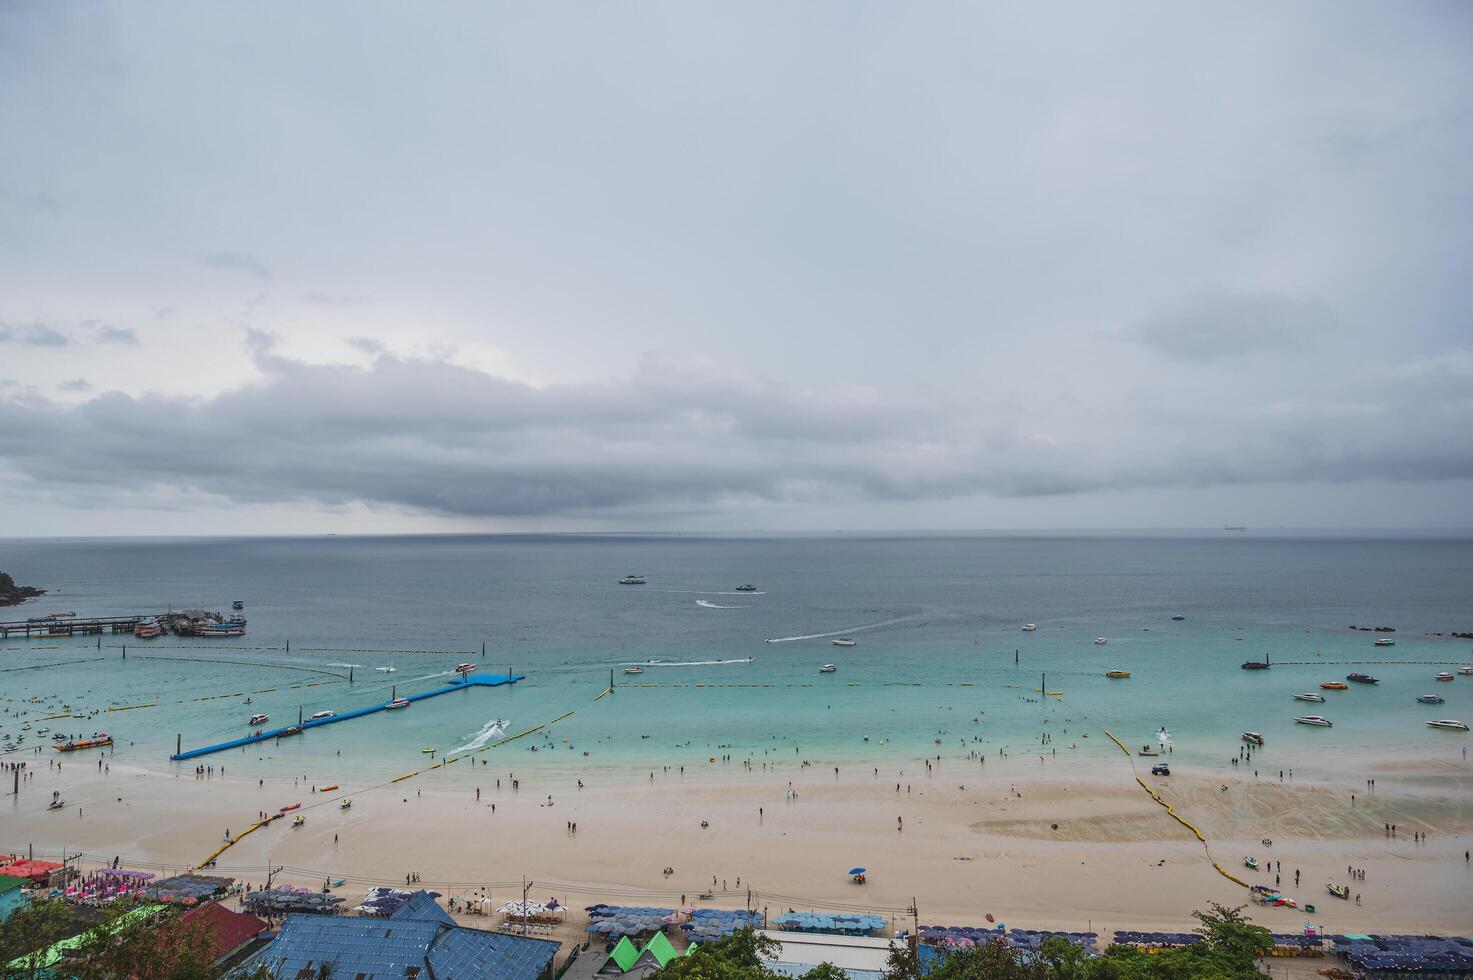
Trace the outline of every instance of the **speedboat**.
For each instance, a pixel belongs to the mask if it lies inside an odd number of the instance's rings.
[[[243,601],[239,600],[234,600],[232,603],[232,609],[237,610],[241,610],[245,607]]]
[[[822,673],[834,673],[837,669],[836,665],[832,664],[825,664],[820,667],[819,672]]]
[[[302,733],[303,729],[300,725],[286,728],[279,734],[283,737],[297,735]]]
[[[411,704],[406,698],[396,698],[386,704],[386,710],[394,710],[406,708]]]
[[[305,825],[305,815],[298,815],[293,820],[291,826],[294,830]]]
[[[1243,862],[1244,866],[1252,870],[1259,870],[1259,863],[1257,859],[1251,856],[1243,857]]]
[[[1271,664],[1267,659],[1264,661],[1246,661],[1241,663],[1240,668],[1244,670],[1265,670],[1270,669]]]
[[[857,646],[857,641],[851,638],[837,638],[832,641],[832,645],[842,647],[853,647]]]
[[[1321,689],[1332,690],[1347,690],[1349,686],[1345,683],[1340,681],[1333,681],[1331,682],[1325,682],[1320,685]]]
[[[1379,683],[1378,679],[1370,675],[1359,672],[1353,672],[1347,675],[1347,680],[1358,683],[1371,684]]]
[[[1297,700],[1312,702],[1324,702],[1325,698],[1321,695],[1313,693],[1300,693],[1293,696]]]
[[[1439,672],[1434,678],[1436,681],[1447,682],[1453,681],[1455,675],[1450,672]]]
[[[1377,647],[1390,647],[1395,645],[1395,640],[1389,638],[1383,637],[1374,640],[1373,645]]]
[[[381,666],[374,669],[378,672],[390,673],[396,672],[396,668],[392,666]]]
[[[1108,678],[1117,679],[1126,679],[1132,677],[1131,672],[1119,669],[1112,669],[1107,671],[1105,676]]]
[[[1473,666],[1459,667],[1457,673],[1464,675],[1473,675]]]
[[[1418,696],[1416,700],[1420,703],[1427,704],[1440,704],[1445,702],[1445,698],[1436,694],[1425,694],[1427,695]]]
[[[625,576],[619,580],[619,584],[624,585],[642,585],[646,584],[646,578],[642,575],[635,575],[631,574]]]
[[[1032,632],[1037,630],[1037,625],[1032,623],[1028,623],[1021,626],[1021,631],[1028,632]]]
[[[1348,900],[1350,896],[1349,890],[1346,886],[1331,882],[1326,885],[1328,892],[1334,896],[1343,900]]]
[[[64,808],[66,804],[64,799],[58,798],[52,801],[47,807],[48,810],[56,810]]]
[[[1242,740],[1261,747],[1264,743],[1264,737],[1259,733],[1250,731],[1246,731],[1241,733]]]
[[[248,724],[252,726],[262,724],[269,721],[269,715],[262,713],[251,715]]]
[[[294,804],[283,806],[279,808],[279,813],[287,813],[301,808],[302,804],[300,802]]]
[[[433,747],[425,747],[420,750],[424,754],[430,754],[432,755],[436,753],[437,749]]]
[[[1181,615],[1176,615],[1170,618],[1174,621],[1184,621],[1185,617]]]
[[[1301,724],[1323,727],[1332,727],[1332,722],[1321,716],[1317,716],[1311,715],[1307,716],[1294,717],[1294,721]]]
[[[744,584],[735,587],[735,591],[740,592],[756,592],[757,590],[756,586],[751,584]]]
[[[335,717],[335,712],[330,710],[324,710],[313,713],[308,720],[320,720]]]
[[[624,673],[630,675],[642,674],[644,672],[642,668],[638,666],[629,666],[624,668]]]
[[[1449,730],[1470,731],[1469,725],[1461,721],[1449,719],[1443,719],[1439,720],[1432,720],[1427,722],[1427,726]]]
[[[1108,640],[1104,637],[1096,637],[1094,641],[1094,645],[1104,645],[1108,643]]]

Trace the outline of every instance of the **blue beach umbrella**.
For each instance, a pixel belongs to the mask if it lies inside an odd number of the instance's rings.
[[[867,869],[861,867],[857,867],[850,870],[847,874],[853,875],[865,873]]]

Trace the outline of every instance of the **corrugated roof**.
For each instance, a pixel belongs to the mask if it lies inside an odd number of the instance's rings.
[[[0,874],[0,894],[23,887],[30,882],[27,878],[13,876],[4,874]]]
[[[414,920],[439,922],[451,926],[457,925],[452,917],[438,905],[434,897],[424,890],[419,890],[387,918],[391,920]]]
[[[189,925],[203,924],[208,930],[213,947],[213,958],[219,959],[238,949],[268,929],[267,923],[254,915],[233,911],[213,902],[186,912],[181,918],[182,922]]]

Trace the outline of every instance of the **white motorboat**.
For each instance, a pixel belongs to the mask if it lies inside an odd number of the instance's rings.
[[[641,674],[644,672],[642,668],[638,666],[629,666],[624,668],[623,672],[627,675]]]
[[[410,701],[405,698],[396,698],[385,705],[386,710],[396,710],[406,708],[410,705]]]
[[[834,673],[837,669],[836,665],[832,664],[825,664],[820,667],[819,672],[822,673]]]
[[[269,715],[262,713],[251,716],[247,724],[252,725],[252,726],[262,724],[269,721]]]
[[[1332,723],[1327,719],[1321,716],[1310,715],[1306,716],[1295,717],[1294,721],[1301,724],[1323,727],[1332,727]]]
[[[1324,702],[1325,698],[1321,695],[1313,693],[1300,693],[1293,696],[1297,700],[1312,702]]]
[[[309,718],[309,720],[320,720],[335,717],[335,712],[330,710],[323,710],[325,711],[314,712]]]
[[[1104,645],[1108,643],[1108,640],[1104,637],[1096,637],[1094,641],[1094,645]]]
[[[381,666],[374,669],[378,672],[389,673],[396,672],[397,668],[392,666]]]
[[[1395,640],[1385,637],[1374,639],[1373,645],[1377,647],[1390,647],[1395,645]]]
[[[1426,723],[1429,727],[1432,727],[1449,730],[1467,731],[1471,730],[1469,725],[1461,721],[1449,719],[1442,719],[1440,720],[1431,720]]]
[[[1457,673],[1464,675],[1473,675],[1473,666],[1459,667]]]
[[[1021,631],[1028,632],[1032,632],[1037,630],[1037,625],[1032,623],[1028,623],[1021,626]]]
[[[473,663],[460,663],[455,666],[454,671],[463,674],[468,674],[475,671],[477,668],[477,664]]]
[[[1454,680],[1455,675],[1450,672],[1441,672],[1435,675],[1435,680],[1442,682],[1449,682]]]
[[[1445,703],[1445,698],[1436,694],[1426,694],[1417,697],[1418,702],[1424,704],[1440,704]]]
[[[857,641],[851,638],[837,638],[832,640],[832,645],[842,647],[853,647],[857,646]]]
[[[619,580],[619,584],[626,585],[642,585],[646,584],[646,578],[642,575],[635,575],[631,574],[625,576]]]

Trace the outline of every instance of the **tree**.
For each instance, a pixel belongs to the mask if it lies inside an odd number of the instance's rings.
[[[5,977],[27,978],[41,975],[40,954],[54,943],[78,932],[78,919],[72,908],[63,901],[48,899],[33,899],[12,913],[4,922],[0,922],[0,969]],[[7,964],[26,956],[30,962],[12,970]]]
[[[79,961],[71,972],[75,980],[110,980],[121,976],[139,980],[212,980],[219,975],[213,964],[214,934],[206,922],[185,923],[174,910],[168,909],[145,921],[130,922],[127,917],[136,913],[139,906],[119,903],[109,907],[105,920],[90,931],[78,951]]]
[[[676,958],[658,971],[657,975],[664,980],[777,980],[777,975],[766,966],[780,951],[781,945],[776,941],[761,935],[750,929],[740,929],[728,937],[699,945],[694,953]]]

